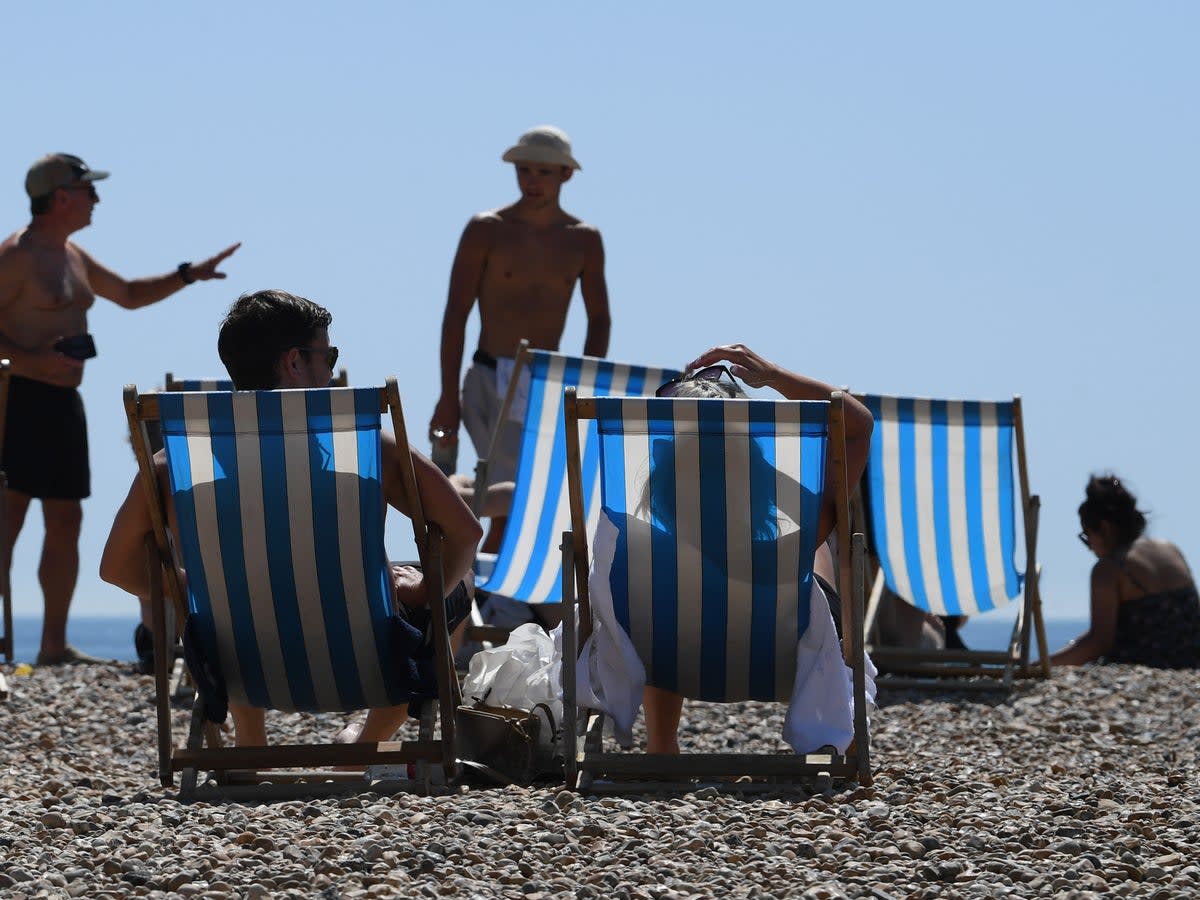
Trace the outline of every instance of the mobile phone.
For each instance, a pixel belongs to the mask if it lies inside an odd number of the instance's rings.
[[[90,334],[84,333],[60,339],[54,346],[55,350],[77,360],[85,360],[95,357],[97,353],[93,338]]]

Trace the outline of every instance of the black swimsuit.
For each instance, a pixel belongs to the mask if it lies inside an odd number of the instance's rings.
[[[1174,590],[1151,592],[1119,604],[1115,636],[1111,650],[1105,655],[1106,662],[1134,664],[1171,669],[1200,668],[1200,600],[1194,583]],[[1131,573],[1126,572],[1136,587],[1146,590]]]

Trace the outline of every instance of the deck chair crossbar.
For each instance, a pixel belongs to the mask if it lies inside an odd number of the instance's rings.
[[[829,401],[716,400],[579,398],[568,388],[565,403],[573,528],[563,534],[564,657],[574,660],[593,630],[589,548],[596,532],[585,518],[579,420],[596,423],[601,484],[596,506],[604,512],[606,535],[616,534],[608,582],[614,619],[629,637],[646,670],[647,683],[693,698],[719,702],[790,699],[796,668],[797,643],[807,627],[817,526],[824,490],[836,492],[840,546],[839,579],[843,586],[843,660],[853,673],[854,745],[846,754],[685,753],[680,756],[602,751],[602,714],[578,707],[575,667],[563,666],[568,784],[584,789],[610,787],[630,778],[674,779],[680,786],[704,777],[744,776],[776,783],[829,775],[871,782],[863,640],[863,535],[850,536],[842,394]],[[577,746],[577,727],[584,731],[583,747]],[[825,485],[826,470],[836,475]]]
[[[217,777],[219,794],[232,795],[238,769],[389,765],[402,762],[441,763],[448,779],[457,772],[452,713],[459,700],[442,602],[440,530],[425,521],[410,456],[400,453],[402,482],[425,577],[433,623],[440,740],[424,733],[421,740],[372,744],[285,744],[266,747],[222,747],[216,728],[202,720],[203,704],[197,696],[186,746],[174,745],[168,687],[167,603],[192,620],[196,642],[224,679],[229,699],[271,709],[329,712],[394,705],[409,699],[405,657],[393,638],[389,563],[384,548],[380,415],[389,412],[398,447],[408,447],[397,384],[390,378],[384,388],[138,394],[132,384],[125,388],[125,404],[153,526],[146,540],[154,635],[160,777],[165,787],[182,771],[184,796],[194,796],[198,773],[211,770]],[[150,451],[147,425],[160,422],[180,539],[175,547]],[[249,796],[271,794],[260,781],[287,782],[287,773],[249,775]],[[305,774],[304,793],[322,793],[341,776]],[[337,789],[369,786],[360,773]]]
[[[172,372],[167,372],[164,381],[164,390],[170,392],[202,392],[235,391],[233,380],[226,378],[217,378],[183,379],[177,378]],[[329,386],[334,387],[345,387],[349,385],[347,369],[343,368],[336,373]]]
[[[571,386],[589,396],[650,396],[663,383],[682,374],[670,368],[642,366],[589,357],[577,357],[530,348],[527,341],[521,342],[488,453],[477,463],[475,485],[486,486],[489,480],[489,463],[504,425],[523,402],[522,433],[513,500],[502,543],[493,565],[480,580],[479,590],[535,605],[561,603],[561,558],[556,541],[570,520],[566,470],[566,442],[562,409],[564,390]],[[585,506],[592,511],[590,522],[597,521],[592,502],[599,489],[595,428],[589,424],[582,441]],[[507,632],[485,626],[476,615],[474,624],[467,629],[467,638],[477,640],[502,640]],[[487,488],[475,491],[474,510],[481,513]]]
[[[1008,688],[1017,676],[1048,674],[1047,652],[1038,586],[1037,537],[1039,498],[1030,492],[1020,397],[1008,402],[961,401],[861,395],[875,420],[868,466],[864,478],[871,553],[879,564],[868,605],[866,628],[872,633],[884,587],[927,614],[977,616],[1020,599],[1009,644],[1002,651],[899,648],[869,644],[868,651],[889,676],[879,683],[900,687]],[[1016,522],[1023,525],[1025,572],[1016,569]],[[1041,666],[1029,666],[1032,635],[1038,640]]]

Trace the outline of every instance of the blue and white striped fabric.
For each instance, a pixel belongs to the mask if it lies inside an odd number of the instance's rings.
[[[648,683],[698,700],[729,701],[744,699],[786,700],[792,695],[798,642],[808,626],[812,571],[826,462],[829,403],[761,400],[603,399],[596,401],[603,514],[615,526],[617,535],[609,577],[615,621],[630,637],[644,665]]]
[[[1013,475],[1014,403],[955,401],[869,396],[863,399],[875,419],[868,469],[872,542],[890,589],[919,608],[938,615],[975,615],[1007,604],[1021,592],[1022,579],[1015,566],[1014,479]]]
[[[480,589],[532,604],[561,603],[561,555],[559,549],[562,532],[571,525],[567,486],[565,427],[563,412],[564,389],[573,385],[581,396],[650,396],[663,383],[682,374],[672,369],[643,367],[588,357],[573,357],[541,350],[529,352],[530,384],[511,510],[493,572]],[[588,512],[588,535],[594,534],[598,514],[599,470],[595,425],[589,422],[581,440],[585,508]]]
[[[384,548],[384,498],[381,482],[380,389],[338,389],[159,394],[158,398],[183,561],[187,572],[190,614],[196,615],[205,654],[219,665],[231,700],[279,710],[334,711],[394,705],[410,698],[397,678],[407,660],[398,659],[391,643],[389,562]]]

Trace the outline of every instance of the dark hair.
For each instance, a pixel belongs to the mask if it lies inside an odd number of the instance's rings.
[[[1114,474],[1090,477],[1086,490],[1086,498],[1078,510],[1081,524],[1084,528],[1095,531],[1099,529],[1102,522],[1110,522],[1114,528],[1116,539],[1121,547],[1131,544],[1141,536],[1146,526],[1146,516],[1137,509],[1135,496],[1125,488]]]
[[[309,346],[320,329],[329,327],[333,317],[325,308],[305,298],[280,290],[271,289],[244,294],[235,301],[221,323],[217,350],[237,390],[265,390],[277,388],[279,381],[278,363],[281,356],[292,348]]]
[[[55,191],[50,192],[30,199],[30,209],[31,215],[42,215],[52,210]]]

